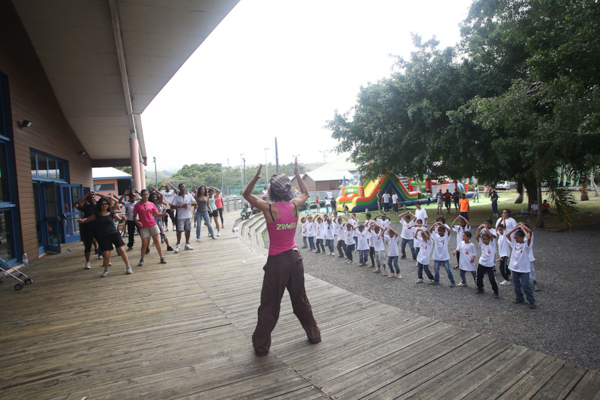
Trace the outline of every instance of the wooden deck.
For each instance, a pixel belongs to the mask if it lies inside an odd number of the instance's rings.
[[[256,358],[250,340],[255,324],[265,255],[256,246],[244,243],[231,230],[232,218],[218,241],[191,242],[196,250],[167,255],[169,264],[161,267],[154,248],[143,267],[134,267],[134,274],[127,277],[121,259],[114,259],[110,277],[100,279],[100,260],[94,260],[92,270],[83,270],[83,247],[73,248],[73,253],[28,269],[36,282],[17,293],[8,282],[2,287],[0,389],[1,399],[114,399],[247,398],[255,399],[372,398],[405,398],[600,399],[600,374],[546,355],[365,299],[307,275],[307,290],[324,342],[311,346],[291,310],[288,297],[284,297],[281,318],[273,334],[273,346],[268,357]],[[134,266],[139,261],[139,238],[134,251],[128,253]]]

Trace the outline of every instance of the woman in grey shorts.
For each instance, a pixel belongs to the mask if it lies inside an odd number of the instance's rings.
[[[209,215],[207,204],[208,204],[208,194],[206,186],[200,186],[194,194],[196,201],[197,205],[196,212],[196,221],[197,219],[196,233],[197,241],[200,241],[202,221],[203,219],[208,229],[210,238],[216,239],[213,231],[210,219],[211,215]]]
[[[165,264],[166,260],[163,256],[159,236],[160,230],[157,224],[155,217],[163,217],[167,214],[165,213],[160,214],[154,203],[148,201],[149,199],[149,192],[145,189],[141,191],[142,198],[135,206],[133,210],[134,220],[139,229],[139,234],[142,239],[141,258],[138,266],[144,266],[144,258],[146,254],[146,250],[150,243],[150,237],[152,237],[160,258],[160,263]]]

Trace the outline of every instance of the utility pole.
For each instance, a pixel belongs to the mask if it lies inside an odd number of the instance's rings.
[[[155,165],[155,187],[159,186],[158,185],[157,176],[157,169],[156,158],[157,157],[153,156],[153,160]]]
[[[246,181],[245,174],[245,158],[243,158],[243,179],[244,183]],[[245,189],[245,184],[243,186]]]
[[[279,169],[278,152],[277,139],[275,136],[275,143],[276,161],[276,172],[279,173]]]
[[[270,148],[265,148],[265,162],[266,168],[267,182],[269,182],[268,162],[268,157],[267,152]]]
[[[320,151],[322,150],[318,151],[323,154],[324,159],[324,163],[326,163],[326,157],[327,153],[331,152],[328,150]]]

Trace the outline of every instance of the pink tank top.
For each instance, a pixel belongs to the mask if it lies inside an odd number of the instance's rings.
[[[267,223],[267,229],[269,233],[269,239],[270,243],[269,250],[269,255],[277,255],[297,247],[295,240],[296,229],[298,218],[293,216],[291,212],[291,202],[285,203],[275,203],[271,204],[278,208],[280,212],[280,217],[276,221]]]

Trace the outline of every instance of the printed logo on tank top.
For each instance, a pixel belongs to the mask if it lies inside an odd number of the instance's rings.
[[[288,224],[277,224],[277,230],[282,230],[295,229],[297,223],[295,222]]]

